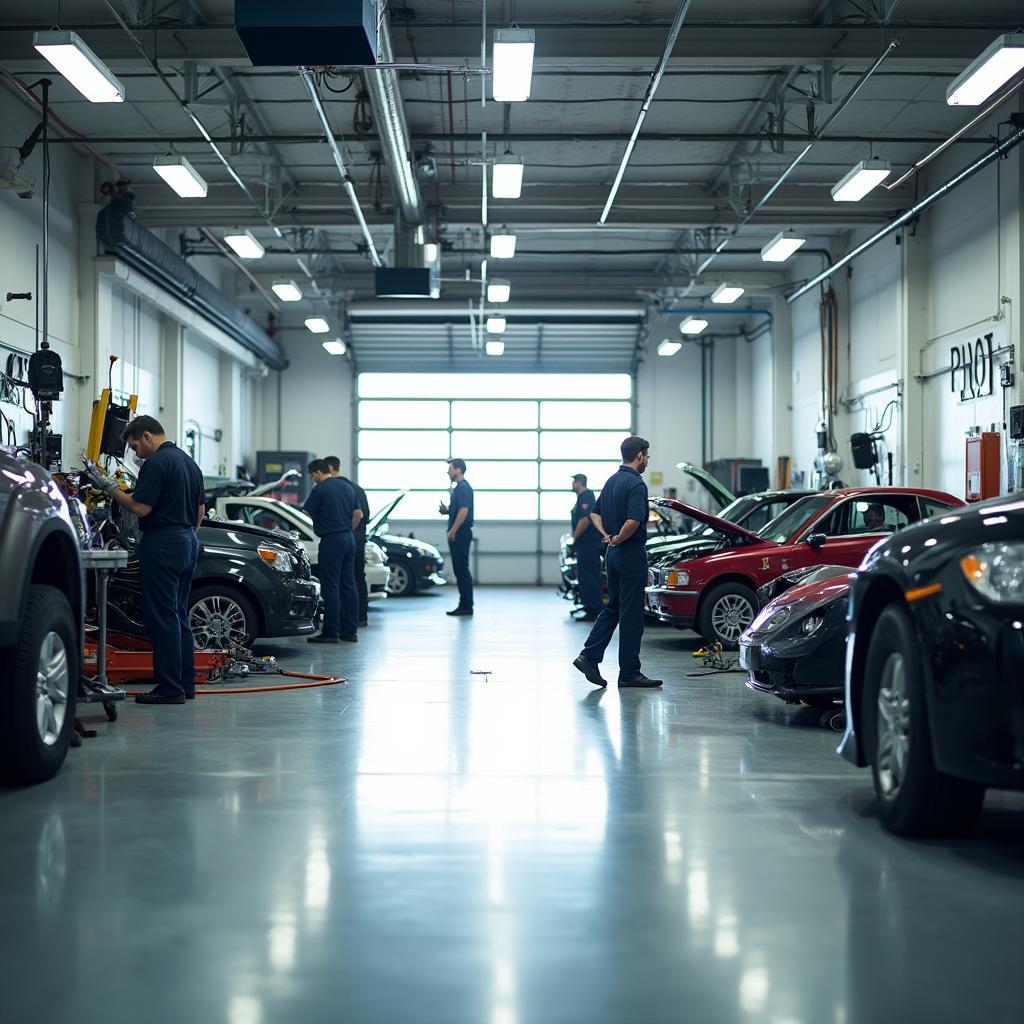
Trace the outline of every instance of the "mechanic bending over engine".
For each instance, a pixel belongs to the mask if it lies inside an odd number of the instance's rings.
[[[332,477],[346,480],[354,490],[358,507],[361,512],[361,519],[354,531],[356,547],[354,564],[356,585],[358,597],[358,627],[368,627],[368,590],[366,580],[365,563],[367,536],[367,522],[370,516],[367,493],[356,482],[343,476],[340,471],[341,463],[338,456],[324,456],[324,461],[328,466]]]
[[[153,645],[154,689],[135,698],[139,704],[182,704],[195,697],[194,639],[189,622],[188,600],[200,546],[196,533],[205,515],[203,474],[194,460],[166,437],[163,426],[152,416],[141,415],[130,421],[121,436],[142,463],[135,489],[129,494],[88,463],[86,473],[91,483],[108,493],[112,501],[138,517],[142,536],[138,548],[144,621]]]

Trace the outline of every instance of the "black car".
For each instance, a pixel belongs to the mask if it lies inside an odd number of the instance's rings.
[[[842,698],[844,690],[844,657],[846,638],[846,612],[850,573],[849,567],[823,565],[786,575],[758,592],[782,590],[778,596],[768,602],[739,639],[740,666],[748,671],[746,685],[753,690],[773,695],[791,704],[801,703],[817,708],[828,709]],[[801,576],[795,585],[787,577]]]
[[[436,547],[412,537],[401,536],[387,532],[388,519],[407,492],[403,491],[370,518],[367,525],[367,537],[384,550],[391,573],[387,589],[390,596],[410,596],[420,591],[447,584],[442,572],[445,561]]]
[[[956,834],[971,830],[982,807],[986,787],[1024,789],[1024,502],[1019,498],[999,498],[943,514],[913,525],[871,550],[851,582],[846,670],[847,729],[839,753],[859,767],[871,767],[882,820],[887,829],[902,835]]]

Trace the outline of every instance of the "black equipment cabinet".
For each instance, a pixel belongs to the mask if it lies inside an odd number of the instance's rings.
[[[273,492],[273,496],[292,504],[303,504],[310,491],[312,483],[306,467],[315,457],[312,453],[304,451],[259,451],[257,454],[256,479],[257,484],[272,483],[290,470],[297,470],[300,475],[297,479],[290,479],[277,491]]]

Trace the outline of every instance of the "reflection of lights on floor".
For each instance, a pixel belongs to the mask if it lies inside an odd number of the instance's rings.
[[[716,956],[725,959],[737,956],[740,950],[735,918],[727,921],[719,920],[716,929],[714,943],[714,951]]]
[[[311,840],[310,848],[305,867],[305,893],[304,904],[307,909],[316,910],[323,910],[327,908],[330,896],[331,870],[323,838]]]
[[[248,996],[233,996],[228,1007],[228,1024],[261,1024],[262,1018],[262,1006],[258,999]]]
[[[294,924],[282,923],[271,927],[269,934],[269,952],[271,965],[275,970],[284,971],[289,971],[294,968],[297,930]]]
[[[664,832],[665,852],[666,864],[675,864],[681,862],[683,858],[681,838],[678,832],[672,831]]]
[[[517,1015],[515,1011],[512,1007],[505,1005],[497,1005],[492,1008],[491,1015],[490,1024],[517,1024]]]
[[[766,1003],[769,987],[769,978],[767,970],[762,967],[753,967],[745,969],[740,980],[739,987],[740,1007],[747,1012],[755,1012],[761,1010]]]
[[[687,878],[688,900],[688,915],[692,925],[699,926],[703,924],[708,915],[710,904],[707,871],[701,868],[690,871]]]

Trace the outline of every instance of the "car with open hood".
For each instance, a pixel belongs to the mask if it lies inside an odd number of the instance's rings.
[[[741,633],[752,623],[757,611],[756,589],[788,571],[814,564],[829,564],[855,568],[874,543],[928,516],[962,506],[962,500],[942,491],[908,488],[846,488],[814,493],[795,503],[756,533],[693,507],[667,499],[654,499],[656,504],[666,504],[714,528],[716,545],[713,551],[695,557],[665,558],[650,567],[647,590],[648,608],[661,620],[680,628],[694,628],[709,643],[719,642],[727,649],[736,649]]]
[[[389,518],[408,492],[403,490],[370,517],[367,530],[368,538],[377,544],[384,551],[390,574],[388,593],[392,596],[409,596],[422,591],[445,585],[447,581],[443,574],[444,560],[438,548],[414,537],[399,535],[388,531]]]

